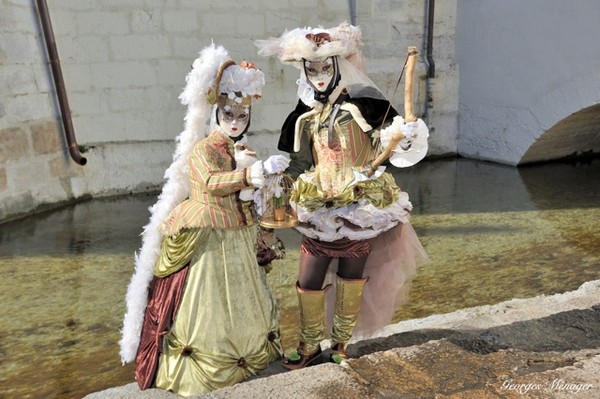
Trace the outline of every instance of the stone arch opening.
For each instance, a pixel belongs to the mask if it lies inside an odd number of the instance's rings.
[[[600,104],[596,104],[580,110],[559,121],[549,129],[539,136],[537,140],[528,148],[518,163],[520,165],[535,163],[566,158],[577,158],[586,156],[593,157],[600,157]]]

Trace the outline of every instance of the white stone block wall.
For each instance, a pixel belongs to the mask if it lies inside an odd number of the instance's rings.
[[[257,56],[254,40],[280,35],[283,31],[301,26],[334,26],[350,19],[349,0],[322,1],[254,0],[243,1],[149,0],[51,0],[48,4],[77,140],[88,163],[83,167],[70,160],[63,134],[53,82],[34,1],[4,0],[0,8],[0,202],[0,222],[31,212],[84,197],[94,197],[156,189],[161,186],[164,171],[171,161],[175,137],[182,130],[184,110],[178,99],[191,64],[198,52],[212,41],[225,46],[235,60],[249,59],[263,69],[268,77],[264,97],[253,109],[251,142],[262,157],[273,153],[281,124],[296,102],[297,69]],[[424,56],[426,0],[356,0],[356,24],[362,28],[369,68],[376,83],[390,95],[405,57],[407,45],[416,45]],[[442,41],[453,43],[456,0],[437,0],[440,13],[436,18],[434,53],[438,75],[430,86],[423,80],[425,64],[418,65],[419,84],[417,109],[425,113],[425,91],[431,90],[432,103],[425,116],[432,127],[431,153],[454,153],[456,149],[456,104],[457,70],[452,47],[438,46]],[[401,111],[403,87],[392,101]]]

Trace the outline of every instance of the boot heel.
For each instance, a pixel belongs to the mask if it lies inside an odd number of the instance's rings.
[[[339,343],[335,343],[331,348],[331,353],[329,359],[329,361],[333,363],[340,364],[348,359],[348,354],[343,344]]]
[[[322,363],[323,359],[321,348],[319,347],[314,353],[307,355],[301,354],[300,351],[296,351],[295,354],[299,358],[293,360],[289,357],[285,358],[282,364],[282,366],[290,370],[295,370],[314,365]]]

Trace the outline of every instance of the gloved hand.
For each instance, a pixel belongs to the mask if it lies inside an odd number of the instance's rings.
[[[261,161],[256,161],[255,163],[250,166],[250,182],[253,186],[257,188],[261,188],[264,184],[263,162]]]
[[[400,130],[407,140],[411,141],[415,138],[417,134],[416,130],[417,128],[417,122],[408,122],[407,124],[401,125]]]
[[[253,201],[254,199],[254,195],[255,189],[251,188],[248,188],[240,190],[239,198],[243,201]]]
[[[264,162],[263,166],[265,174],[274,174],[283,172],[289,165],[291,160],[283,155],[272,155]]]
[[[394,117],[392,123],[388,126],[380,131],[380,140],[383,147],[387,148],[392,138],[396,133],[401,132],[402,126],[404,125],[404,121],[403,117],[398,115]]]
[[[236,144],[234,155],[236,162],[236,169],[242,169],[250,166],[257,161],[256,153],[244,146],[237,146]]]

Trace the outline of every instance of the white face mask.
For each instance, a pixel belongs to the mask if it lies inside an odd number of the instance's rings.
[[[316,90],[320,92],[326,91],[334,76],[334,67],[333,62],[331,58],[327,58],[326,60],[322,61],[305,61],[305,72],[308,80],[314,88]]]
[[[236,107],[227,106],[223,107],[219,107],[219,125],[224,132],[230,137],[234,138],[240,136],[245,131],[249,121],[249,109],[242,107]]]

